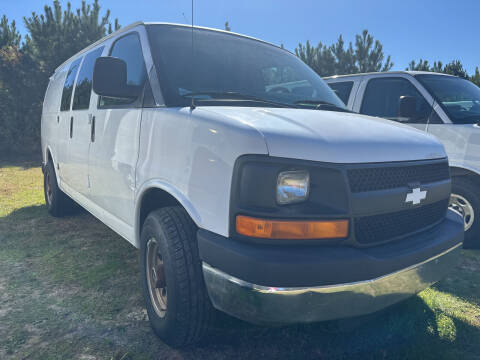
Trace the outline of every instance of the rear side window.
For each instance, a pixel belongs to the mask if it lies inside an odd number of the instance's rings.
[[[73,87],[78,70],[81,59],[81,57],[72,63],[70,67],[65,81],[63,90],[60,111],[66,111],[70,110],[71,99],[73,91]]]
[[[75,89],[72,109],[77,110],[88,109],[89,107],[91,95],[93,71],[96,59],[101,56],[103,50],[103,46],[93,51],[86,55],[81,67],[76,84]]]
[[[361,109],[362,114],[380,117],[402,122],[417,123],[426,123],[433,110],[431,106],[418,91],[411,82],[406,79],[398,77],[396,78],[391,77],[387,78],[369,79],[365,92]],[[416,114],[415,118],[405,120],[399,117],[399,104],[401,96],[411,96],[416,98]]]
[[[347,105],[352,89],[353,85],[353,81],[343,81],[345,82],[327,83],[330,87],[342,101],[345,105]]]
[[[115,42],[111,51],[110,56],[119,58],[125,61],[127,66],[127,81],[128,85],[143,86],[146,79],[146,66],[145,66],[143,54],[139,37],[137,33],[132,33],[120,38],[120,39]],[[136,101],[136,99],[117,99],[102,97],[100,97],[100,107],[115,105],[123,105],[132,103]]]

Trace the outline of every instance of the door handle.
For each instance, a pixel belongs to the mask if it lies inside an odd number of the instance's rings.
[[[74,137],[73,136],[73,118],[74,120],[73,115],[70,119],[70,138]]]
[[[92,116],[91,121],[91,142],[94,142],[95,140],[95,116]]]

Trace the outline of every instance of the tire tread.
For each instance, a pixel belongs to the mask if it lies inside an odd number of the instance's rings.
[[[178,297],[179,304],[176,319],[175,334],[170,335],[168,341],[173,346],[184,346],[199,341],[207,331],[211,322],[213,309],[209,299],[204,282],[201,261],[199,257],[196,241],[196,226],[184,209],[178,206],[156,209],[146,218],[154,217],[163,230],[168,242],[168,246],[171,250],[172,265],[174,266],[176,286],[182,295]]]

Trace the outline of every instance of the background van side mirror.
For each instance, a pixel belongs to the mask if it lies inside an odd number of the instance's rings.
[[[417,112],[416,108],[417,104],[416,98],[412,96],[400,96],[399,101],[399,112],[398,116],[404,118],[410,118],[408,119],[414,118],[417,116]]]
[[[141,87],[127,84],[127,63],[121,59],[113,57],[98,57],[95,63],[93,74],[93,91],[99,95],[102,96],[117,98],[137,98],[141,93]]]

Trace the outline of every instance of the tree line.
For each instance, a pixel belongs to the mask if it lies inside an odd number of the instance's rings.
[[[366,29],[360,34],[356,35],[354,44],[350,43],[346,45],[341,34],[336,42],[328,46],[321,42],[316,46],[312,46],[308,40],[305,45],[300,42],[294,53],[306,63],[321,76],[342,75],[346,74],[370,72],[390,71],[394,65],[390,55],[385,56],[381,42],[375,39]],[[440,61],[434,61],[432,65],[428,60],[421,59],[417,61],[413,59],[404,70],[414,71],[424,71],[444,73],[461,77],[470,80],[480,87],[480,74],[479,69],[477,66],[474,74],[469,75],[460,60],[453,60],[445,65]]]
[[[22,38],[14,21],[10,21],[4,14],[0,21],[0,153],[39,153],[41,108],[46,88],[50,77],[58,66],[77,52],[108,34],[120,28],[118,20],[110,21],[110,11],[106,10],[102,15],[98,0],[89,4],[84,0],[78,9],[73,10],[69,2],[64,9],[58,0],[54,0],[52,5],[46,5],[41,14],[34,13],[23,18],[28,33]],[[321,76],[325,76],[367,72],[390,71],[394,65],[390,55],[386,56],[381,42],[374,37],[365,29],[361,34],[356,34],[354,43],[345,43],[341,34],[331,46],[320,42],[315,46],[308,41],[304,44],[299,43],[294,53]],[[406,69],[441,72],[459,76],[480,85],[480,75],[478,67],[473,75],[469,75],[459,60],[454,60],[446,64],[435,60],[432,65],[428,60],[411,61]],[[232,30],[228,20],[225,24],[225,30]]]
[[[17,29],[15,21],[10,22],[4,14],[0,21],[0,154],[6,155],[12,153],[39,154],[40,132],[40,120],[43,99],[50,77],[58,66],[77,52],[108,34],[120,28],[118,20],[110,21],[110,10],[101,15],[99,1],[95,0],[90,5],[83,1],[79,9],[73,10],[69,2],[65,9],[55,0],[52,6],[46,5],[42,14],[33,13],[29,16],[23,18],[27,30],[27,34],[23,39]]]

